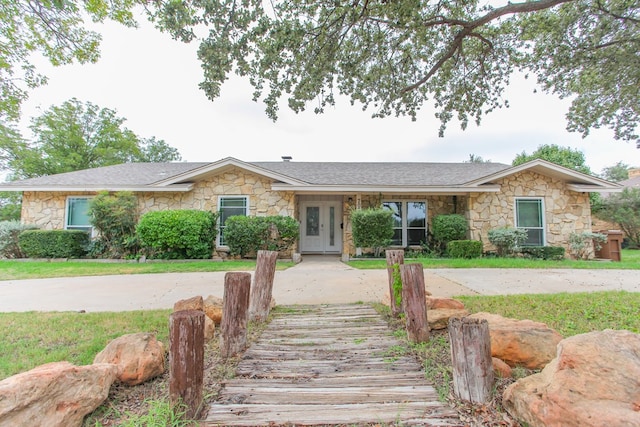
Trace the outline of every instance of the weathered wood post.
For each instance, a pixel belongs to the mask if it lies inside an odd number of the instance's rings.
[[[453,370],[454,393],[458,398],[474,403],[485,403],[489,401],[494,380],[494,374],[492,361],[489,328],[488,323],[485,319],[450,318],[448,326]]]
[[[402,296],[408,339],[414,343],[425,342],[429,340],[429,326],[427,320],[427,314],[423,265],[418,263],[413,264],[404,264],[400,266],[400,270],[403,284],[402,289]]]
[[[257,253],[257,264],[253,279],[253,283],[250,295],[250,319],[254,321],[262,322],[266,320],[269,314],[274,279],[278,252],[274,251],[259,250]]]
[[[401,304],[397,304],[394,286],[396,275],[394,265],[400,265],[404,264],[404,250],[386,250],[386,257],[388,278],[390,297],[390,304],[391,312],[394,317],[398,317],[402,309]],[[399,284],[402,288],[402,283]],[[402,292],[400,288],[400,294]]]
[[[225,274],[224,292],[223,301],[223,312],[221,322],[221,327],[220,348],[222,357],[226,358],[234,356],[246,348],[246,341],[248,318],[248,314],[251,280],[251,274],[244,272],[230,272]]]
[[[185,310],[172,313],[169,319],[170,338],[169,347],[170,370],[169,389],[171,406],[184,405],[186,411],[184,415],[185,419],[196,419],[202,407],[204,375],[204,332],[205,316],[204,312],[197,310]]]

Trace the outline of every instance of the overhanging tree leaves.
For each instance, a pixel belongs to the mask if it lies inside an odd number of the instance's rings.
[[[640,69],[640,3],[636,0],[535,0],[492,7],[481,1],[359,0],[344,2],[308,1],[297,0],[266,2],[261,0],[185,1],[160,0],[154,17],[160,26],[182,41],[194,41],[204,26],[209,32],[200,39],[199,57],[204,68],[204,80],[200,85],[210,99],[218,98],[222,84],[231,72],[248,77],[255,90],[253,99],[265,102],[268,116],[276,120],[280,99],[285,98],[293,111],[302,112],[311,101],[316,101],[315,111],[319,113],[336,102],[336,94],[345,94],[378,117],[407,115],[415,119],[418,110],[427,103],[432,103],[441,122],[440,135],[450,120],[456,117],[464,129],[471,119],[478,124],[484,114],[508,104],[502,94],[515,70],[535,73],[544,90],[573,99],[568,115],[568,129],[587,135],[590,129],[605,126],[613,128],[617,139],[635,139],[639,113]]]
[[[85,63],[97,62],[99,55],[100,34],[84,28],[84,20],[88,18],[96,22],[102,22],[108,19],[130,26],[136,26],[132,11],[136,0],[94,0],[86,1],[60,0],[0,0],[0,121],[18,120],[21,103],[27,98],[29,90],[45,84],[48,79],[37,71],[33,63],[34,54],[40,54],[46,58],[54,65],[62,65],[74,62]]]
[[[599,208],[594,212],[597,217],[606,221],[618,224],[629,240],[632,246],[638,248],[640,247],[640,188],[626,188],[620,193],[614,193],[603,199]]]

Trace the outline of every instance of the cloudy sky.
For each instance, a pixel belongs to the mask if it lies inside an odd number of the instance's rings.
[[[459,162],[468,160],[470,153],[495,162],[510,163],[520,152],[532,153],[541,143],[567,146],[584,151],[589,166],[596,173],[620,161],[633,166],[640,166],[640,150],[633,144],[613,140],[611,130],[597,130],[584,140],[578,134],[566,132],[564,115],[569,103],[553,96],[534,92],[534,82],[515,78],[506,95],[511,107],[488,115],[479,127],[472,123],[464,132],[452,121],[443,139],[438,137],[439,122],[433,118],[433,110],[425,106],[415,123],[408,118],[372,119],[371,113],[350,105],[347,99],[339,100],[339,105],[320,116],[312,111],[296,114],[281,108],[279,120],[274,123],[265,116],[263,105],[251,101],[251,86],[246,82],[234,77],[223,86],[221,97],[212,103],[197,87],[203,75],[196,54],[197,45],[177,42],[141,20],[139,29],[130,29],[114,24],[94,26],[103,35],[102,56],[98,64],[54,68],[43,64],[41,68],[50,78],[48,85],[33,91],[23,110],[22,132],[28,137],[27,121],[52,105],[58,105],[73,97],[115,110],[126,119],[125,125],[141,137],[156,137],[177,148],[185,161],[214,161],[229,156],[248,161],[276,161],[285,155],[292,156],[294,161],[400,161]]]

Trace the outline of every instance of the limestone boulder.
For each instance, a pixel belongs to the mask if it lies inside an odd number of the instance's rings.
[[[492,363],[493,369],[497,377],[504,378],[511,378],[513,374],[512,368],[503,361],[497,358],[492,357]]]
[[[204,304],[202,296],[197,296],[187,299],[181,300],[175,303],[173,311],[193,310],[204,311]]]
[[[210,341],[214,338],[215,332],[215,325],[214,321],[207,316],[205,314],[204,321],[205,321],[204,328],[204,337],[205,341]]]
[[[490,335],[492,356],[500,359],[512,367],[521,366],[530,369],[541,369],[555,357],[557,344],[564,338],[558,332],[550,328],[546,324],[529,320],[521,320],[506,318],[496,314],[482,312],[473,314],[470,318],[484,319],[488,321]]]
[[[94,364],[105,363],[110,363],[118,366],[117,380],[127,385],[132,386],[140,384],[162,374],[164,371],[165,353],[163,344],[156,339],[155,335],[147,333],[136,333],[122,336],[113,340],[99,353],[94,357]]]
[[[216,326],[219,326],[222,318],[223,306],[223,299],[221,298],[210,295],[204,301],[204,311],[207,317],[209,317],[214,322]]]
[[[558,346],[557,357],[539,373],[519,380],[506,389],[503,396],[503,405],[512,416],[531,427],[556,426],[570,427],[621,426],[640,426],[640,335],[625,331],[604,330],[575,336],[562,340]]]
[[[0,382],[0,427],[25,426],[73,427],[82,425],[83,418],[93,411],[107,399],[110,388],[117,375],[118,367],[111,364],[97,364],[85,366],[76,366],[68,362],[54,362],[37,367],[29,371],[7,378]]]
[[[464,304],[460,301],[450,298],[436,297],[430,296],[426,296],[426,303],[427,309],[454,309],[461,310],[465,309]]]
[[[431,330],[439,330],[448,328],[449,319],[452,317],[465,317],[469,315],[468,311],[464,309],[437,308],[439,309],[433,309],[427,310],[427,319],[429,326]]]

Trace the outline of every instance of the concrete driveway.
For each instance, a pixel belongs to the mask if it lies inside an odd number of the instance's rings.
[[[181,273],[151,274],[0,281],[0,312],[49,311],[124,311],[144,309],[172,308],[175,301],[199,295],[223,296],[225,272],[217,273]],[[426,269],[425,274],[426,289],[436,296],[485,295],[623,290],[640,293],[640,273],[632,270],[568,270],[564,269],[544,270],[500,269]],[[342,263],[338,257],[318,256],[305,256],[302,263],[283,271],[276,271],[272,295],[280,305],[297,304],[344,303],[379,301],[386,297],[388,286],[386,270],[357,270]]]

